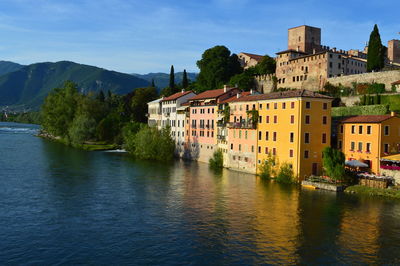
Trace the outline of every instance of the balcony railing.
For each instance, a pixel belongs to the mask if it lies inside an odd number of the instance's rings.
[[[227,125],[229,128],[233,128],[250,129],[255,129],[256,127],[257,126],[250,121],[246,122],[233,122],[227,123]]]

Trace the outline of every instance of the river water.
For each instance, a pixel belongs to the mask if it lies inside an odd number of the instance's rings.
[[[135,160],[122,153],[98,152],[85,152],[35,137],[36,126],[0,122],[0,265],[13,265],[85,264],[114,265],[126,264],[135,265],[205,265],[297,264],[400,264],[400,201],[300,189],[296,186],[285,186],[263,180],[254,176],[226,170],[221,173],[212,172],[206,164],[178,161],[167,164]]]

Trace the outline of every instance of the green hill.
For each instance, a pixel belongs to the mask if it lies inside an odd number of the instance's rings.
[[[42,103],[46,95],[54,88],[61,86],[65,81],[70,80],[76,82],[82,93],[95,92],[102,90],[106,93],[109,90],[117,94],[126,94],[139,87],[145,87],[149,85],[147,81],[131,75],[107,70],[93,66],[85,65],[67,61],[62,61],[54,63],[38,63],[26,66],[16,71],[0,76],[0,106],[11,105],[20,105],[25,107],[37,109]]]
[[[132,75],[142,79],[144,79],[151,83],[152,80],[154,79],[155,84],[157,88],[161,89],[167,87],[169,84],[169,74],[165,73],[149,73],[147,74],[132,74]],[[179,72],[175,73],[175,83],[179,85],[182,81],[183,76],[183,72]],[[188,79],[191,81],[195,81],[197,77],[198,73],[187,73]]]
[[[24,67],[24,66],[13,62],[7,61],[1,61],[0,59],[0,75],[3,75],[11,72],[16,71]]]

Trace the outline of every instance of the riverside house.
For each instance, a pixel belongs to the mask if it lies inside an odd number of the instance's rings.
[[[189,132],[187,146],[189,150],[186,154],[191,159],[204,162],[208,162],[217,148],[217,136],[216,132],[218,116],[218,105],[225,100],[230,98],[238,93],[240,89],[224,86],[224,89],[209,90],[199,94],[189,99],[190,111],[189,115],[188,134]]]
[[[339,125],[338,134],[338,147],[345,154],[346,160],[358,160],[367,164],[372,172],[376,174],[381,174],[381,162],[386,157],[400,153],[400,118],[393,112],[389,115],[364,115],[352,117],[342,120]]]

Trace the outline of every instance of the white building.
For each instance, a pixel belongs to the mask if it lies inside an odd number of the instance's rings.
[[[160,130],[161,126],[161,102],[163,98],[159,98],[159,99],[147,103],[148,107],[148,125],[151,126],[157,126]]]

